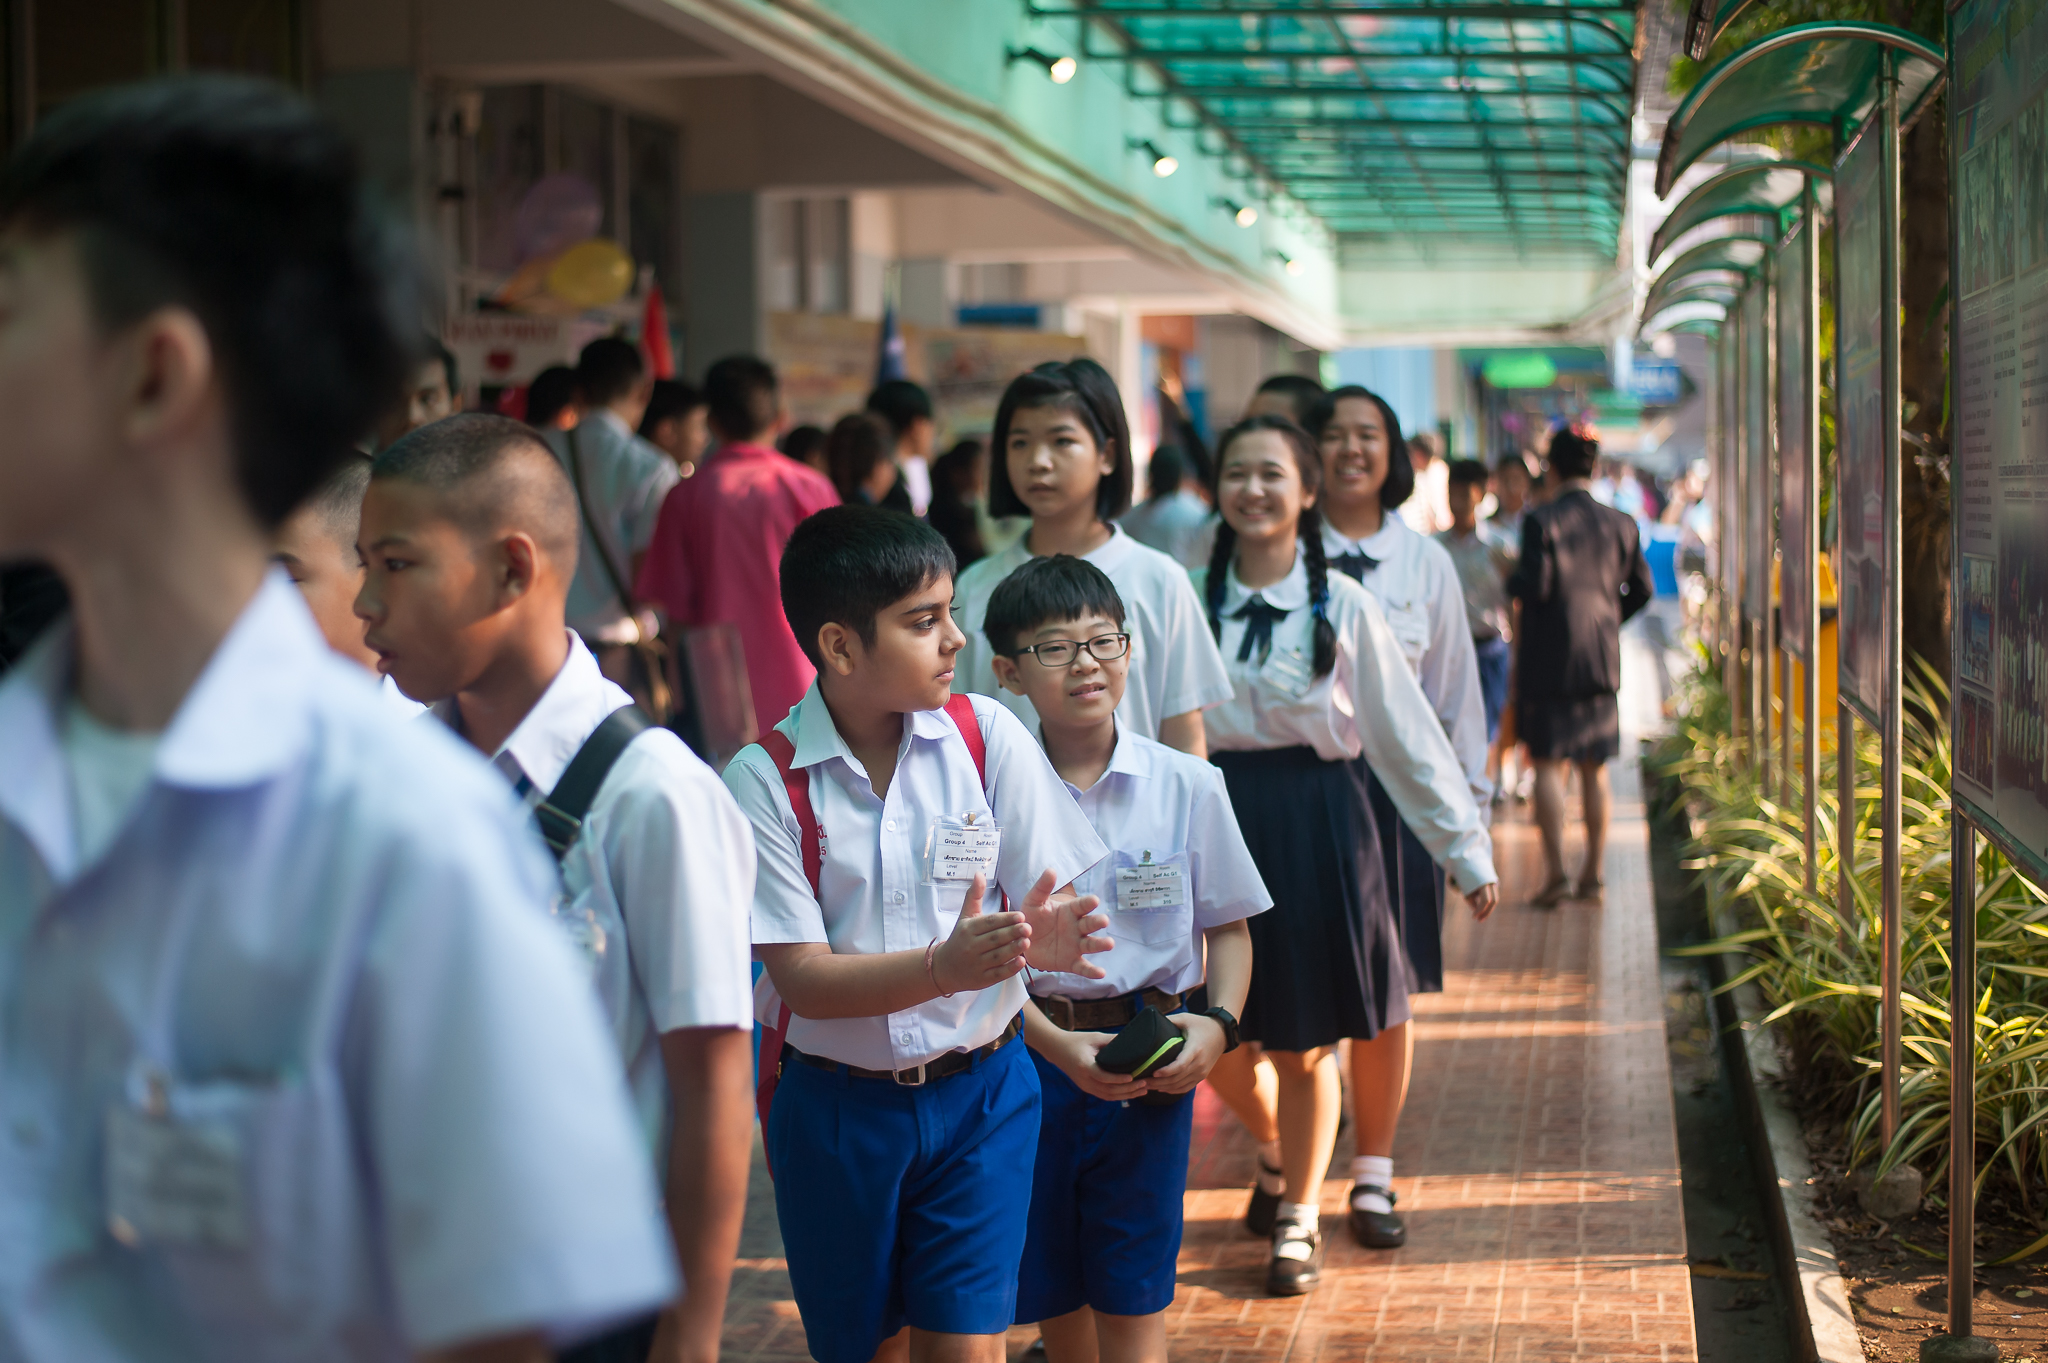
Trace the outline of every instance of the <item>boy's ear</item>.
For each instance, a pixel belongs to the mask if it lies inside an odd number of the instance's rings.
[[[522,532],[511,532],[498,541],[498,558],[499,589],[506,605],[520,599],[533,590],[541,571],[540,551],[534,539]]]
[[[857,633],[839,622],[828,622],[819,629],[818,645],[823,665],[822,669],[843,677],[851,676],[864,652]]]
[[[1022,696],[1026,694],[1019,665],[1013,656],[996,655],[990,660],[998,681],[1005,689],[1016,695]]]

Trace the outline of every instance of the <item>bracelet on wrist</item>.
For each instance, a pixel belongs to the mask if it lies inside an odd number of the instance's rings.
[[[947,991],[942,988],[936,978],[935,967],[935,955],[938,943],[935,936],[928,944],[924,959],[925,968],[929,979],[940,998],[950,998],[954,996],[954,991]]]

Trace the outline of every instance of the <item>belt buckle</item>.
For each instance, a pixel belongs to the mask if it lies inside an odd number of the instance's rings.
[[[892,1080],[896,1085],[904,1087],[921,1087],[927,1083],[926,1071],[927,1064],[922,1063],[912,1068],[892,1071]],[[903,1076],[915,1073],[915,1079],[907,1079]]]

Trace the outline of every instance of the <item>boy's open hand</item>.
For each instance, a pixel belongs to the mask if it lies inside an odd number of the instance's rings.
[[[1096,896],[1054,896],[1055,874],[1050,868],[1044,871],[1019,908],[1029,929],[1027,963],[1036,970],[1072,974],[1087,978],[1102,978],[1106,972],[1086,961],[1084,956],[1112,949],[1114,944],[1108,937],[1094,936],[1108,927],[1109,919],[1096,911],[1100,902]]]
[[[983,913],[985,878],[977,874],[969,886],[953,933],[937,948],[932,961],[932,973],[941,992],[948,993],[983,989],[1009,979],[1022,969],[1034,934],[1025,914],[1015,912]]]
[[[1083,1092],[1101,1100],[1122,1102],[1140,1097],[1148,1091],[1147,1081],[1128,1075],[1111,1073],[1100,1069],[1096,1063],[1097,1053],[1116,1038],[1114,1033],[1062,1032],[1038,1048]]]

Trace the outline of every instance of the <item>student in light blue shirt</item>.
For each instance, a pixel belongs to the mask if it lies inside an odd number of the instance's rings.
[[[11,1360],[532,1360],[670,1298],[675,1274],[617,1062],[588,988],[544,911],[552,870],[501,781],[451,736],[398,719],[358,668],[331,653],[292,582],[268,564],[276,525],[340,463],[400,389],[411,309],[393,297],[348,142],[294,96],[257,81],[192,77],[90,94],[57,111],[0,173],[0,389],[13,419],[0,432],[0,556],[51,562],[76,606],[0,686],[0,1255],[0,1358]]]

